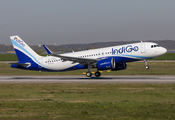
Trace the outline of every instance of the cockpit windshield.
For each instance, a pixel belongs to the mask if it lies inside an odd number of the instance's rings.
[[[151,48],[160,47],[159,45],[151,45]]]

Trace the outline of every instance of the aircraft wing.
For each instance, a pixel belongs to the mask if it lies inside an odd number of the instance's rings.
[[[53,54],[53,52],[45,45],[42,46],[46,49],[47,53],[51,55],[52,56],[58,57],[62,59],[64,60],[62,61],[73,61],[73,63],[76,63],[77,62],[81,64],[82,65],[90,64],[91,65],[95,64],[97,60],[98,61],[106,58],[91,59],[93,58],[89,59],[91,58],[80,58],[68,56],[65,56],[57,54]]]
[[[95,59],[81,58],[73,57],[69,56],[65,56],[57,54],[51,54],[51,56],[59,57],[60,58],[64,60],[62,61],[73,61],[73,63],[76,63],[77,62],[81,64],[82,65],[89,64],[94,65],[92,64],[96,63],[97,60],[99,60],[99,59]]]

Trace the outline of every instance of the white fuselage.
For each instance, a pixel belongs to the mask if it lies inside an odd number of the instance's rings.
[[[99,58],[117,57],[121,57],[124,63],[125,62],[130,62],[134,61],[151,59],[152,58],[157,57],[166,53],[168,51],[163,47],[161,47],[156,44],[157,43],[147,42],[139,42],[141,43],[137,43],[122,45],[109,47],[96,49],[86,50],[77,52],[73,52],[69,53],[61,54],[63,56],[75,57],[80,58],[93,59],[95,60]],[[64,70],[70,68],[79,64],[80,63],[75,63],[71,61],[63,61],[61,58],[52,56],[45,56],[47,57],[43,57],[37,58],[40,63],[41,63],[41,67],[43,67],[52,70],[57,70],[59,71]]]

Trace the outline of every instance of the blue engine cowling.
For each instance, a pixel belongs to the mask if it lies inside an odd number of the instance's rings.
[[[98,70],[104,70],[115,69],[115,62],[114,58],[109,58],[111,59],[105,59],[98,61],[97,62],[97,66]]]
[[[125,63],[117,63],[116,65],[115,63],[115,68],[111,69],[112,71],[123,70],[127,68],[127,64]]]

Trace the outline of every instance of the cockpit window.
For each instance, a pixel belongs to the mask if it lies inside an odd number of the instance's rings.
[[[160,47],[159,45],[151,45],[151,48]]]

